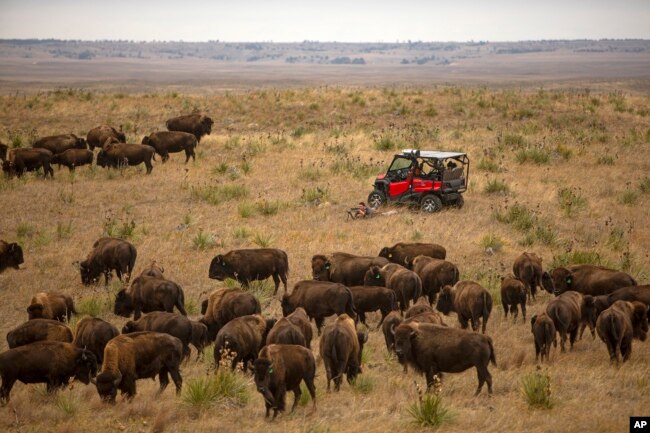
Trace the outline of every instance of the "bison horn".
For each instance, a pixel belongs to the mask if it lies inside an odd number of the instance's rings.
[[[93,385],[97,385],[96,377],[90,377],[90,381]]]
[[[113,382],[114,386],[117,387],[120,383],[122,378],[122,374],[119,372],[117,372],[117,374],[116,378]]]
[[[390,331],[392,335],[395,335],[395,326],[396,325],[392,324],[390,326]]]
[[[409,264],[408,257],[409,256],[405,256],[404,261],[404,262],[407,266]]]

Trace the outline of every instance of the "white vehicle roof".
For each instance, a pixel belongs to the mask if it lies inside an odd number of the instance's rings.
[[[429,151],[421,150],[419,152],[420,157],[427,158],[435,158],[440,159],[451,158],[455,158],[460,157],[466,155],[465,153],[459,152],[434,151]],[[401,154],[408,155],[418,152],[418,149],[403,149]]]

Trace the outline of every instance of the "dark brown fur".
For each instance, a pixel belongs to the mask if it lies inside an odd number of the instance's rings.
[[[214,357],[218,369],[220,363],[229,352],[232,357],[231,362],[231,369],[234,370],[239,362],[243,362],[243,370],[248,371],[248,362],[254,362],[260,350],[265,344],[268,333],[276,322],[273,320],[265,320],[260,314],[238,317],[225,324],[219,331],[215,340]]]
[[[85,149],[87,148],[85,139],[78,137],[73,134],[65,134],[63,135],[49,136],[38,139],[32,146],[34,148],[41,148],[49,150],[54,155],[60,154],[70,149]]]
[[[377,328],[381,326],[386,316],[392,311],[398,308],[395,291],[387,288],[376,286],[354,286],[349,288],[353,295],[353,299],[355,310],[359,316],[359,320],[366,326],[366,318],[365,313],[379,310],[381,314],[381,318],[378,323]]]
[[[471,322],[473,331],[477,331],[479,326],[479,319],[482,323],[482,333],[486,333],[486,327],[492,308],[492,298],[489,292],[479,284],[473,281],[461,281],[453,287],[445,286],[442,291],[436,306],[437,310],[446,315],[453,311],[457,313],[458,319],[463,329],[468,328],[468,322]]]
[[[189,115],[185,115],[172,118],[166,121],[166,126],[169,131],[180,131],[192,134],[196,137],[198,143],[204,135],[209,135],[212,129],[213,121],[210,117],[199,114],[191,114]]]
[[[133,312],[135,321],[140,318],[141,313],[149,313],[155,311],[173,312],[175,306],[183,316],[187,316],[184,306],[184,293],[182,288],[176,283],[170,280],[146,276],[140,276],[134,280],[129,288],[120,290],[116,296],[114,313],[124,317],[129,317]]]
[[[399,264],[409,269],[413,269],[413,260],[420,255],[443,260],[446,258],[446,249],[440,245],[432,243],[398,243],[390,247],[383,247],[378,256],[387,258],[391,262]]]
[[[556,330],[553,320],[544,312],[538,315],[534,315],[531,319],[531,331],[534,337],[535,350],[536,354],[536,360],[538,360],[541,354],[541,360],[543,361],[545,356],[547,361],[549,361],[549,357],[551,346],[557,347]]]
[[[51,166],[51,162],[53,155],[48,149],[19,148],[11,150],[2,165],[3,170],[7,176],[11,177],[15,175],[20,177],[26,172],[35,171],[43,167],[44,176],[46,179],[48,175],[53,178],[54,171]]]
[[[275,344],[293,344],[307,347],[303,333],[299,328],[288,320],[288,318],[282,317],[275,324],[268,334],[266,340],[266,345]]]
[[[628,274],[624,272],[610,269],[601,266],[587,265],[575,265],[566,267],[559,267],[552,270],[551,274],[553,292],[556,296],[567,291],[574,291],[588,295],[595,296],[609,294],[620,288],[638,285],[636,281]]]
[[[419,276],[414,272],[394,263],[390,263],[380,268],[377,266],[371,266],[365,274],[364,281],[364,285],[383,286],[394,291],[399,305],[399,309],[403,312],[407,309],[411,301],[414,302],[422,295],[422,282]]]
[[[145,164],[147,174],[151,173],[153,167],[151,161],[155,159],[155,149],[147,145],[128,143],[112,143],[104,146],[97,156],[97,165],[101,167],[118,168],[129,166],[136,166],[143,163]]]
[[[542,280],[543,272],[542,259],[534,253],[523,252],[514,262],[513,265],[513,274],[525,284],[528,298],[536,299],[537,288],[542,286]]]
[[[75,333],[73,344],[81,348],[86,348],[94,354],[99,364],[103,363],[104,350],[108,342],[113,338],[119,335],[118,329],[113,325],[99,318],[87,317],[77,323]]]
[[[118,277],[121,281],[124,274],[126,283],[128,283],[134,268],[137,255],[137,249],[129,242],[121,239],[108,237],[103,237],[94,242],[92,249],[85,260],[79,263],[81,279],[83,284],[89,285],[97,281],[102,273],[105,278],[105,284],[108,285],[113,270],[115,270]]]
[[[168,334],[178,338],[183,343],[183,354],[184,358],[189,358],[190,354],[190,350],[189,345],[192,340],[192,326],[191,322],[186,316],[168,312],[155,311],[149,313],[137,320],[127,322],[122,329],[122,334],[144,331],[153,331]]]
[[[77,314],[71,296],[58,292],[41,292],[34,295],[31,300],[30,304],[27,309],[28,315],[28,320],[37,319],[46,319],[70,322],[72,314]]]
[[[199,321],[207,326],[208,330],[208,341],[214,341],[219,330],[227,323],[235,318],[247,315],[261,314],[261,307],[259,301],[250,293],[234,288],[224,288],[215,290],[210,294],[203,317]]]
[[[595,315],[594,300],[592,296],[583,294],[573,291],[567,291],[556,297],[549,302],[546,308],[546,312],[553,321],[557,332],[560,334],[560,339],[561,351],[565,352],[565,343],[569,334],[571,350],[575,342],[580,324],[583,323],[589,326],[593,333],[596,319]]]
[[[366,273],[371,266],[383,266],[389,262],[386,258],[378,257],[358,256],[341,252],[335,252],[329,256],[321,255],[314,255],[312,258],[312,275],[314,280],[335,282],[343,284],[349,287],[354,286],[364,285],[364,278]]]
[[[612,362],[619,363],[619,351],[624,362],[628,360],[632,351],[632,343],[633,337],[645,342],[648,329],[648,316],[647,318],[648,307],[643,303],[637,301],[631,302],[618,300],[614,302],[610,307],[601,313],[596,322],[596,327],[598,335],[606,345]]]
[[[22,247],[16,243],[10,243],[0,240],[0,273],[1,273],[8,268],[19,269],[20,265],[24,263],[24,259]]]
[[[423,294],[427,296],[431,304],[435,303],[438,294],[445,285],[453,286],[459,281],[460,275],[459,271],[456,265],[448,261],[424,256],[419,256],[413,259],[412,266],[413,270],[418,274],[422,281],[422,288]]]
[[[508,275],[501,278],[501,300],[504,311],[504,316],[507,317],[509,310],[515,322],[518,314],[518,305],[521,309],[524,322],[526,321],[526,309],[527,293],[528,291],[524,282],[518,278],[512,275]]]
[[[163,164],[169,159],[169,153],[174,153],[184,151],[186,156],[185,164],[189,161],[190,157],[195,161],[195,149],[198,143],[197,138],[192,134],[186,132],[174,131],[159,131],[146,136],[142,140],[142,144],[152,146],[161,157]]]
[[[119,131],[114,128],[107,125],[101,125],[92,129],[88,132],[86,140],[88,145],[91,150],[93,150],[97,147],[101,149],[104,144],[111,138],[116,140],[117,142],[126,143],[126,137],[123,132]]]
[[[285,294],[287,291],[287,278],[289,269],[287,253],[281,250],[272,248],[263,248],[259,249],[243,249],[231,251],[224,255],[218,255],[214,257],[210,265],[208,277],[222,281],[229,277],[236,280],[241,283],[244,287],[248,287],[249,283],[256,280],[266,280],[269,276],[273,278],[275,285],[274,295],[276,294],[281,280],[283,284]]]
[[[54,155],[51,160],[51,164],[59,164],[68,168],[70,172],[74,171],[76,167],[87,165],[92,165],[94,156],[92,151],[85,149],[75,149],[77,148],[65,150],[64,152]]]
[[[32,319],[22,324],[8,332],[6,338],[10,349],[32,343],[38,341],[50,341],[73,342],[72,332],[68,326],[58,321],[46,319]]]
[[[339,391],[343,373],[350,384],[361,371],[361,361],[363,346],[367,339],[367,334],[358,333],[353,319],[346,314],[341,314],[334,322],[325,327],[319,345],[319,352],[325,367],[327,379],[327,391],[330,392],[330,381],[334,380],[335,391]]]

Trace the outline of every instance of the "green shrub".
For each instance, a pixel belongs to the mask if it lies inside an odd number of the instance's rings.
[[[548,164],[550,161],[550,156],[549,152],[543,149],[535,147],[530,148],[522,149],[516,153],[515,157],[517,161],[522,164],[527,162],[531,162],[540,165]]]
[[[265,235],[258,233],[254,237],[253,241],[255,244],[263,248],[269,247],[273,244],[275,240],[272,235]]]
[[[303,169],[299,173],[298,178],[303,181],[315,181],[319,180],[323,178],[323,174],[322,171],[317,168],[311,167]]]
[[[550,246],[555,245],[558,239],[558,235],[556,231],[550,226],[543,226],[541,225],[535,228],[535,235],[536,239],[540,241],[542,244]]]
[[[376,150],[383,151],[390,151],[396,149],[397,145],[396,141],[391,137],[387,135],[383,135],[379,140],[375,141],[375,142],[374,146]]]
[[[502,138],[502,142],[504,145],[516,148],[520,148],[526,145],[526,139],[521,135],[517,134],[505,133]]]
[[[481,170],[494,173],[500,172],[501,170],[497,162],[489,158],[484,157],[479,161],[478,166],[477,166],[479,170]]]
[[[639,185],[639,188],[642,193],[646,194],[650,193],[650,177],[647,176],[642,179]]]
[[[534,408],[551,409],[554,404],[551,397],[550,378],[548,374],[543,374],[539,372],[534,372],[523,377],[522,382],[522,393],[530,407]]]
[[[76,309],[79,315],[87,315],[93,317],[100,317],[107,313],[111,311],[112,307],[110,300],[106,298],[99,295],[97,295],[90,297],[85,297],[75,303]]]
[[[70,392],[60,392],[56,394],[54,400],[55,406],[68,417],[73,417],[78,412],[79,408],[79,398]]]
[[[574,250],[574,251],[563,253],[553,257],[553,260],[551,264],[551,268],[555,268],[557,267],[578,264],[585,264],[602,265],[600,255],[596,252],[592,251]]]
[[[183,403],[190,406],[204,408],[214,404],[234,405],[241,407],[245,406],[250,399],[246,381],[239,375],[226,368],[220,368],[215,375],[190,379],[184,384],[182,398]]]
[[[17,225],[16,230],[16,234],[18,238],[30,238],[34,236],[37,232],[36,228],[30,224],[22,222]]]
[[[480,244],[483,249],[486,250],[490,249],[494,252],[498,252],[502,250],[504,243],[502,239],[498,236],[494,234],[487,234],[481,238]]]
[[[361,374],[363,375],[358,375],[355,379],[351,384],[352,390],[357,393],[362,394],[370,394],[374,390],[375,386],[375,380],[370,376],[366,374]]]
[[[615,161],[613,157],[609,155],[603,155],[598,158],[597,162],[599,165],[603,165],[610,166],[614,165]]]
[[[507,184],[503,181],[499,180],[495,178],[496,179],[490,179],[484,188],[484,192],[488,194],[492,194],[497,193],[506,194],[509,192],[509,188]]]
[[[613,227],[609,234],[607,244],[615,251],[621,251],[624,247],[628,245],[625,239],[625,231],[620,227]]]
[[[321,203],[327,199],[328,193],[328,188],[317,186],[313,188],[307,188],[302,190],[301,201],[307,204],[313,205],[317,205]]]
[[[426,394],[420,397],[418,401],[409,405],[407,409],[408,414],[413,418],[412,422],[420,427],[431,427],[436,428],[445,423],[450,422],[453,418],[453,414],[443,404],[441,396],[432,394]]]
[[[558,190],[558,200],[560,208],[562,209],[566,216],[572,216],[579,211],[586,207],[587,201],[585,197],[577,190],[573,188],[562,188]]]
[[[72,233],[73,225],[71,220],[66,223],[58,222],[56,231],[57,233],[57,237],[59,240],[63,239],[67,239],[71,237]]]
[[[618,200],[619,203],[624,205],[631,206],[636,204],[638,200],[639,196],[639,195],[636,191],[632,190],[626,190],[619,195]]]
[[[424,114],[428,117],[434,117],[438,115],[438,112],[434,106],[430,105],[429,105],[424,112]]]
[[[275,200],[271,201],[264,200],[256,203],[256,210],[262,215],[267,216],[276,215],[279,210],[281,205],[279,201]]]
[[[202,251],[209,249],[215,246],[216,242],[212,234],[206,233],[200,230],[192,240],[194,249]]]
[[[245,227],[239,227],[233,230],[233,236],[237,239],[244,239],[248,238],[251,234],[250,230]]]
[[[238,205],[238,212],[241,218],[247,218],[252,217],[255,211],[255,208],[253,204],[247,202],[243,202]]]
[[[220,175],[225,174],[228,168],[228,164],[224,162],[222,162],[212,168],[212,173],[216,175]]]
[[[525,206],[516,202],[514,205],[506,209],[505,212],[496,211],[494,215],[495,219],[500,222],[512,225],[516,229],[523,232],[530,230],[535,224],[537,219],[534,213]]]

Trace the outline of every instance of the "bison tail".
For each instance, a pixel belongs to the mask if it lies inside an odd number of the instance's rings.
[[[187,313],[184,307],[184,294],[183,290],[179,290],[179,292],[177,300],[177,307],[179,311],[182,315],[187,316]]]
[[[350,289],[346,287],[345,289],[347,294],[347,299],[345,309],[346,314],[347,314],[356,321],[357,314],[355,309],[354,308],[353,297],[352,293]]]
[[[422,280],[416,273],[415,275],[415,291],[414,289],[413,299],[412,299],[414,303],[418,300],[421,295],[422,297],[423,285]]]
[[[131,256],[129,262],[127,272],[130,277],[133,273],[134,268],[136,259],[137,257],[137,252],[136,248],[132,245],[130,243]]]
[[[614,342],[618,345],[619,340],[619,336],[617,332],[617,326],[616,319],[615,315],[611,314],[610,317],[610,327],[611,331],[610,332]]]
[[[495,352],[492,340],[489,336],[488,338],[488,343],[490,351],[490,362],[495,366],[497,365],[496,362]]]

